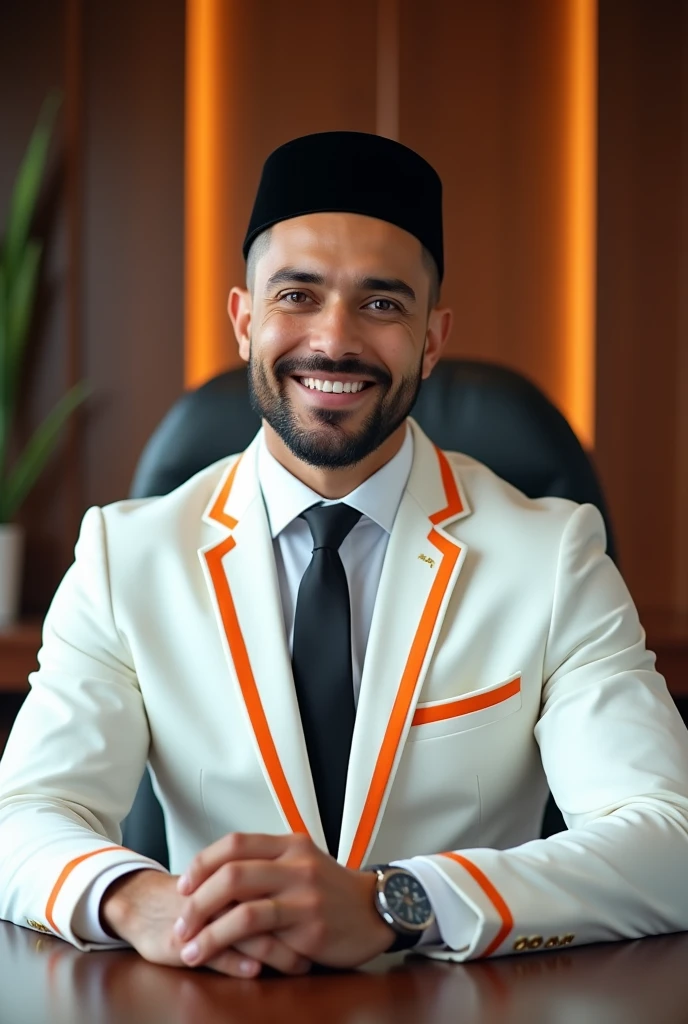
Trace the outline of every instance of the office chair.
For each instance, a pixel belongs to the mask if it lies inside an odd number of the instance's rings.
[[[412,415],[439,448],[461,451],[479,460],[531,498],[555,496],[596,505],[605,519],[609,556],[616,558],[612,529],[601,489],[589,458],[564,417],[535,385],[512,369],[481,361],[449,359],[440,362],[430,378],[424,382]],[[166,415],[146,445],[135,472],[130,496],[138,498],[168,493],[207,466],[248,446],[261,424],[249,404],[246,369],[222,373],[194,391],[184,394]],[[163,815],[146,771],[130,813],[123,825],[123,844],[168,864]],[[551,796],[544,814],[542,836],[566,829],[560,813]]]

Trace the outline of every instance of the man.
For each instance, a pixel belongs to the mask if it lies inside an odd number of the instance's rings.
[[[168,496],[88,511],[75,556],[47,617],[40,665],[0,766],[0,917],[63,936],[83,949],[129,943],[149,960],[252,976],[265,964],[287,973],[306,972],[312,963],[354,966],[392,947],[458,960],[680,930],[688,927],[688,736],[649,654],[628,592],[605,552],[604,526],[596,509],[553,498],[531,501],[466,456],[439,452],[408,417],[419,387],[438,361],[450,329],[451,313],[437,305],[443,262],[440,179],[420,156],[390,140],[354,133],[324,133],[289,142],[267,159],[245,243],[248,287],[231,289],[229,311],[264,428],[246,452],[214,464]],[[148,757],[165,812],[173,874],[120,846],[120,829]],[[548,781],[570,831],[538,839]]]

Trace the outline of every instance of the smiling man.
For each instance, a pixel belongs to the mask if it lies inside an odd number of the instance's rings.
[[[249,290],[232,289],[229,308],[242,357],[248,361],[252,402],[265,424],[267,446],[282,465],[326,497],[341,497],[385,464],[400,449],[406,429],[405,422],[415,402],[423,377],[427,377],[438,359],[450,326],[450,311],[428,308],[437,287],[437,270],[417,239],[391,223],[356,214],[318,213],[286,220],[267,230],[255,244],[262,256],[249,252]],[[366,271],[371,267],[388,267],[396,275],[375,276]]]
[[[453,961],[688,929],[688,736],[654,664],[629,593],[605,552],[604,528],[597,509],[554,498],[528,499],[471,458],[437,450],[409,416],[419,389],[440,357],[451,326],[451,312],[438,306],[443,260],[440,180],[421,156],[389,139],[355,133],[327,133],[296,139],[272,153],[265,166],[245,242],[247,287],[231,289],[229,311],[263,428],[247,451],[214,464],[165,497],[88,510],[75,557],[47,616],[40,664],[0,765],[0,917],[62,936],[84,950],[129,944],[150,961],[255,977],[265,964],[292,975],[318,964],[355,967],[383,951],[413,948],[429,956]],[[165,811],[172,873],[120,845],[120,829],[148,760]],[[549,784],[569,829],[544,841],[538,836]]]

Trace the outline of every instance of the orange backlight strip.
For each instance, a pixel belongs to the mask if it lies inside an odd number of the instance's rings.
[[[222,297],[227,283],[223,280],[225,257],[221,215],[224,191],[231,185],[224,178],[225,133],[228,127],[223,121],[225,104],[222,95],[222,63],[231,57],[226,51],[230,44],[224,30],[223,15],[226,0],[188,0],[186,36],[185,267],[185,385],[194,388],[226,367],[229,353],[224,350],[226,318]]]
[[[566,177],[565,200],[565,230],[561,243],[566,247],[564,303],[562,322],[564,345],[564,411],[582,443],[589,448],[593,448],[595,433],[595,374],[596,256],[597,100],[597,0],[568,0],[566,45],[568,49],[567,116],[566,158],[564,164]]]

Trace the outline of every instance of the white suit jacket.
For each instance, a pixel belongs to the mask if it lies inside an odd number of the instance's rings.
[[[472,458],[436,449],[413,421],[415,460],[388,545],[366,653],[351,753],[338,860],[351,868],[422,855],[475,910],[479,923],[470,945],[447,955],[460,959],[688,929],[688,735],[654,663],[627,589],[605,551],[604,525],[596,509],[553,498],[531,501]],[[121,828],[148,758],[165,814],[172,872],[182,871],[196,852],[228,832],[306,832],[326,850],[294,690],[270,533],[257,478],[255,441],[244,453],[214,464],[165,497],[89,509],[84,519],[74,562],[57,592],[45,623],[39,667],[0,764],[0,917],[82,943],[72,930],[72,914],[87,885],[107,866],[144,859],[121,847]],[[542,841],[538,836],[548,782],[571,830]]]

